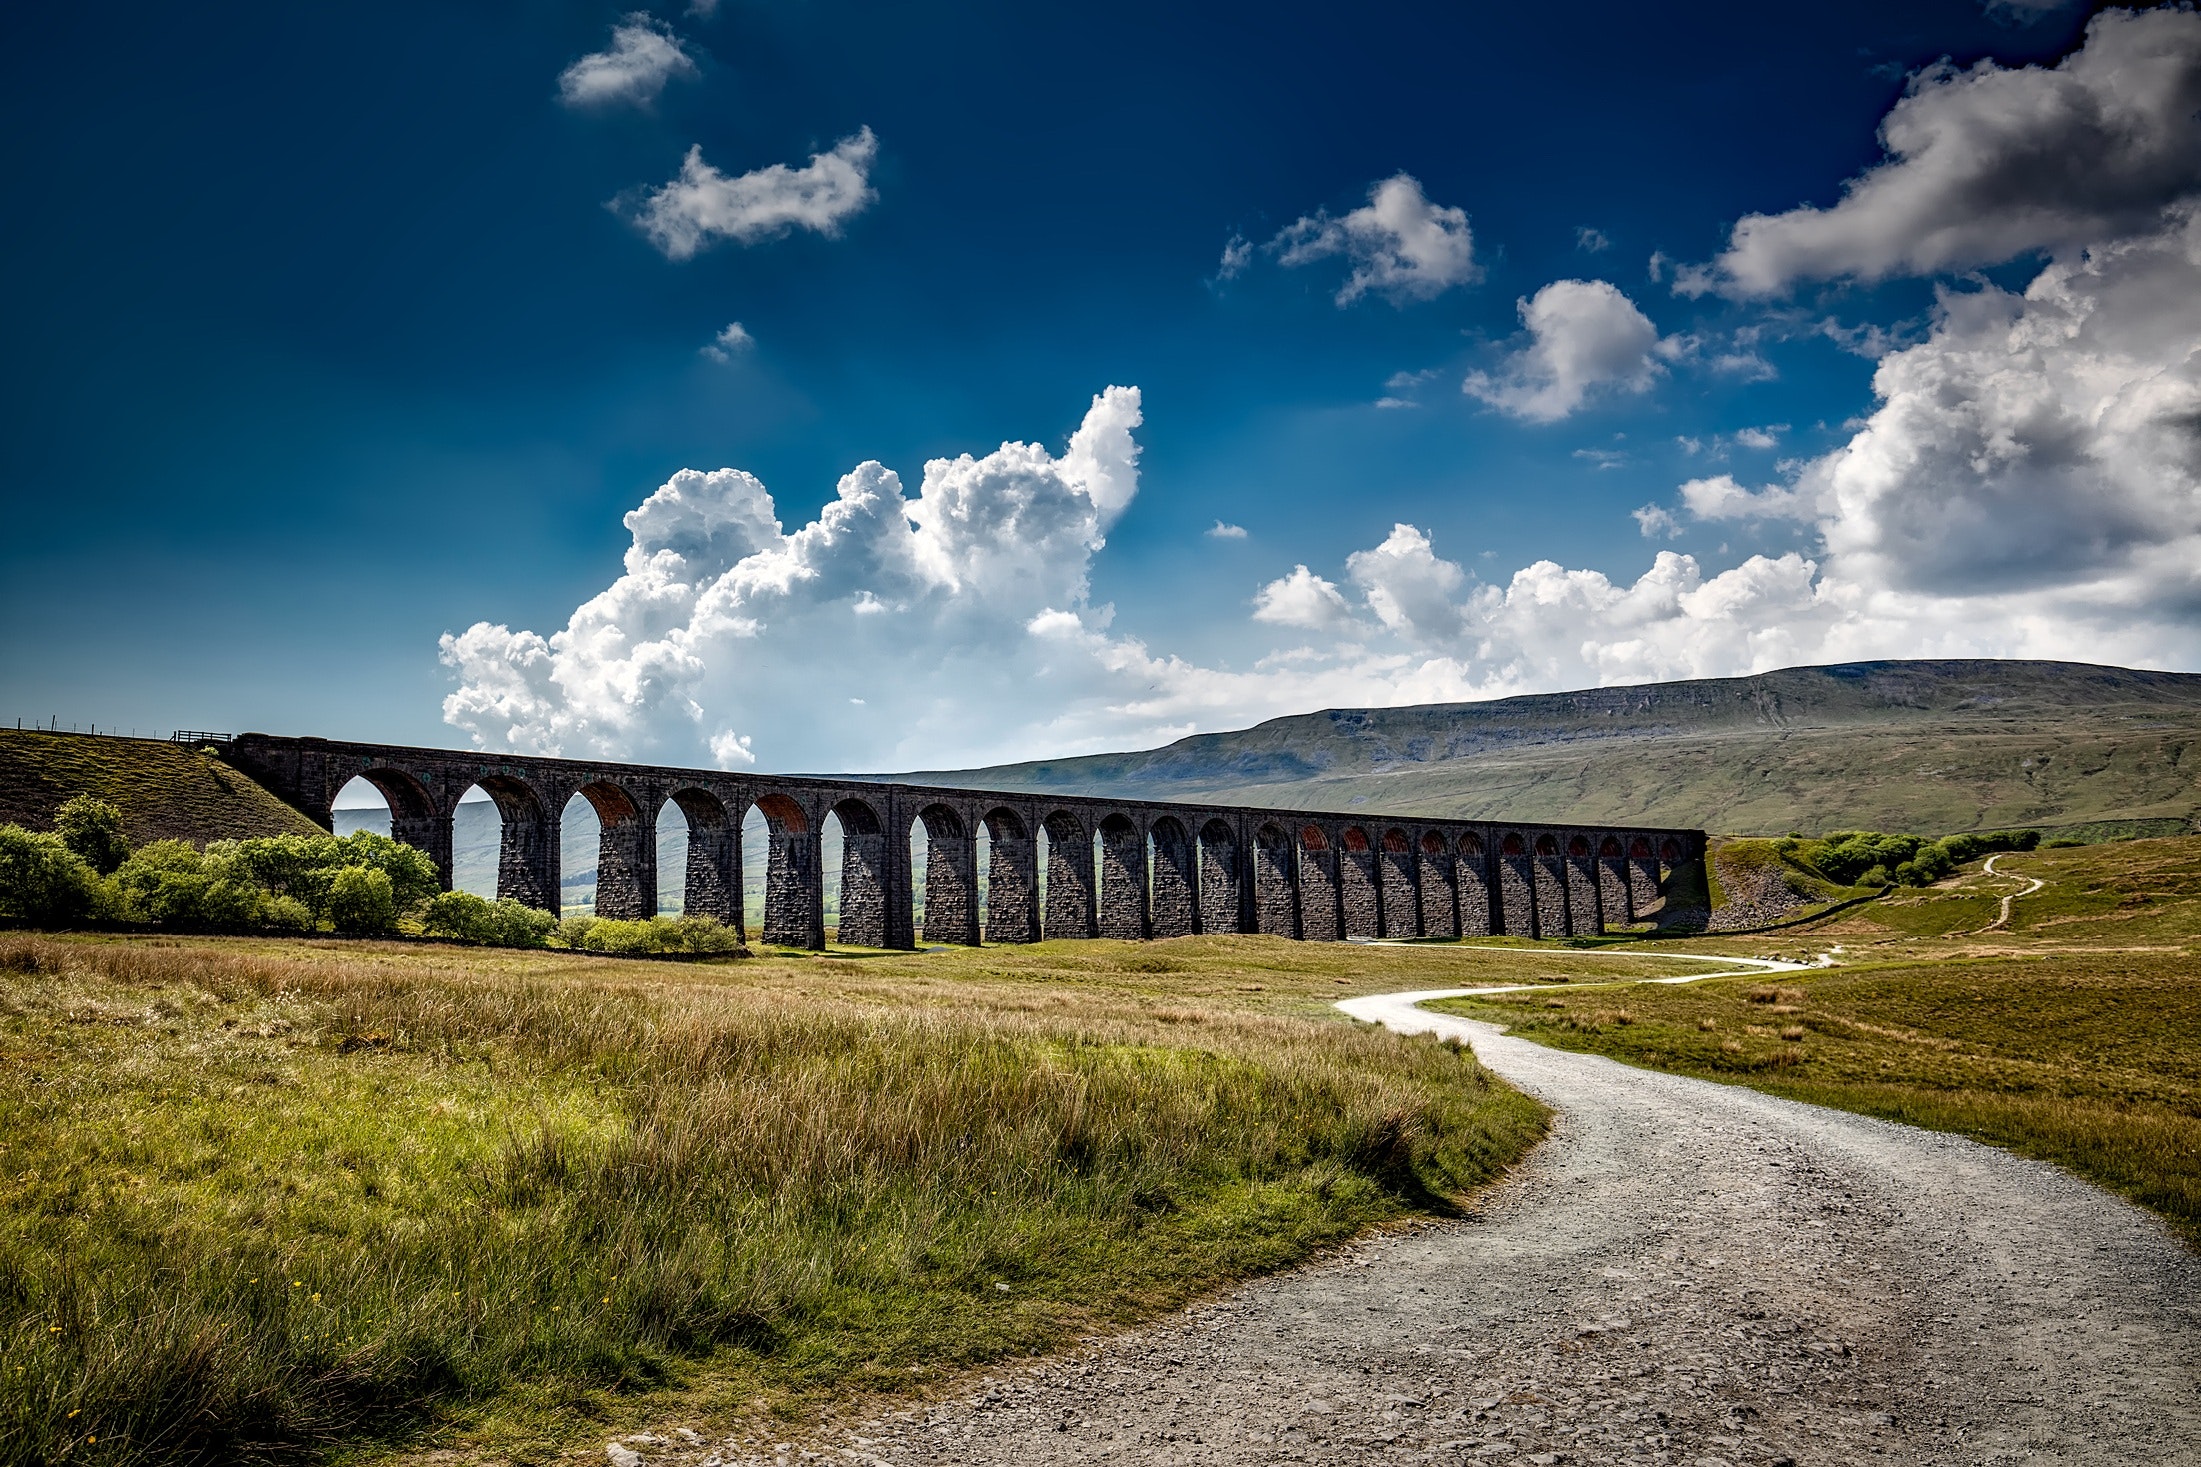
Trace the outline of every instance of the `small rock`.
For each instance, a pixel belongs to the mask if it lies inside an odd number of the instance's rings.
[[[701,1445],[706,1439],[699,1433],[685,1427],[674,1428],[673,1435],[686,1445]]]
[[[605,1449],[606,1456],[612,1467],[643,1467],[644,1459],[641,1454],[620,1443],[608,1443]]]

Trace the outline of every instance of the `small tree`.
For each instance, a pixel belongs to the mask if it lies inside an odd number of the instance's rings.
[[[66,924],[105,914],[112,905],[111,889],[86,862],[55,835],[30,832],[14,825],[0,825],[0,917],[33,925]]]
[[[334,872],[329,884],[326,912],[338,932],[357,935],[384,933],[394,928],[397,910],[390,876],[382,870],[350,865]]]
[[[130,854],[130,845],[124,833],[122,814],[116,806],[88,795],[78,795],[60,806],[54,817],[54,830],[65,846],[103,876],[111,875]]]

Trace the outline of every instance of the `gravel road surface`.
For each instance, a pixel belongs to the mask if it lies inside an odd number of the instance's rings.
[[[1158,1325],[1031,1368],[1005,1370],[959,1401],[888,1415],[819,1445],[635,1441],[640,1461],[668,1463],[822,1461],[894,1464],[1586,1463],[1757,1464],[2201,1464],[2201,1265],[2151,1216],[2053,1169],[1972,1142],[1529,1044],[1484,1025],[1416,1010],[1414,994],[1343,1004],[1361,1018],[1466,1038],[1490,1068],[1558,1109],[1553,1137],[1470,1218],[1376,1239],[1318,1266],[1254,1284]]]

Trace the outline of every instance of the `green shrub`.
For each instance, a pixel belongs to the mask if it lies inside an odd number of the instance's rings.
[[[182,931],[237,932],[256,930],[276,899],[237,868],[223,847],[235,843],[216,843],[203,852],[183,840],[163,840],[144,846],[123,863],[113,878],[124,917]],[[287,904],[274,910],[275,926],[292,929],[300,912],[306,913],[304,927],[312,926],[312,916],[301,903],[285,899]]]
[[[423,930],[426,934],[491,946],[514,947],[541,947],[558,924],[556,918],[507,897],[493,903],[470,892],[450,891],[431,897],[422,910]]]
[[[1921,886],[1943,879],[1963,863],[1992,851],[2032,850],[2039,842],[2038,830],[1956,834],[1935,840],[1913,834],[1864,831],[1836,831],[1816,839],[1789,837],[1776,843],[1779,851],[1839,885],[1876,886],[1894,883]]]
[[[108,915],[115,905],[113,891],[97,872],[58,835],[31,832],[13,824],[0,826],[0,918],[35,925],[66,924]]]
[[[68,848],[102,876],[111,875],[129,855],[130,845],[124,833],[122,813],[113,804],[80,794],[60,806],[54,817],[54,831]]]
[[[346,866],[335,871],[328,881],[325,913],[338,932],[355,935],[383,933],[395,927],[397,912],[392,880],[386,871],[362,866]]]
[[[594,920],[586,931],[582,945],[586,951],[618,955],[635,955],[663,951],[653,920],[621,920],[600,918]]]
[[[590,915],[580,914],[563,918],[555,928],[555,940],[561,945],[574,950],[585,950],[587,936],[598,920]]]
[[[361,831],[345,837],[288,835],[215,843],[206,853],[232,864],[241,877],[271,893],[297,898],[318,916],[328,917],[336,873],[349,869],[377,870],[389,881],[394,909],[408,912],[439,894],[441,883],[435,864],[425,851],[372,832]]]
[[[659,917],[630,921],[596,918],[572,918],[561,924],[561,938],[565,938],[568,929],[579,923],[579,941],[567,938],[568,945],[590,952],[627,956],[663,953],[718,953],[739,951],[741,941],[732,929],[707,916],[685,916],[678,918]]]

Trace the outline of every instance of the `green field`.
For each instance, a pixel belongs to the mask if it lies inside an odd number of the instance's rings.
[[[1840,948],[1838,968],[1673,987],[1581,984],[1564,991],[1443,1001],[1435,1007],[1501,1023],[1525,1038],[1966,1135],[2057,1163],[2160,1212],[2190,1241],[2201,1245],[2201,838],[2183,838],[1998,857],[1998,877],[1975,869],[1938,887],[1886,899],[1823,921],[1758,938],[1692,939],[1691,948],[1806,959]],[[2013,901],[2009,928],[1994,928],[2005,896],[2034,876],[2048,885]]]
[[[1448,986],[1472,975],[1557,976],[1554,953],[1324,947],[1253,938],[667,964],[361,942],[0,937],[0,1462],[208,1463],[437,1449],[470,1461],[543,1461],[579,1438],[662,1419],[805,1421],[825,1403],[927,1389],[967,1368],[1128,1324],[1384,1223],[1448,1212],[1465,1192],[1497,1177],[1542,1132],[1543,1113],[1456,1049],[1351,1025],[1329,1004],[1382,985]]]

